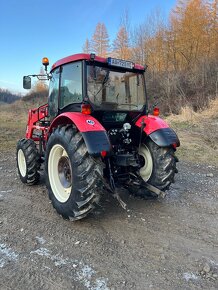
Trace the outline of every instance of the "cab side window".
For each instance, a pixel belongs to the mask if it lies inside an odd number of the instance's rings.
[[[76,62],[68,64],[67,64],[62,67],[61,77],[60,92],[60,109],[61,109],[72,103],[81,103],[82,101],[82,63],[80,62]]]
[[[50,80],[49,93],[49,98],[48,102],[49,106],[48,105],[49,115],[51,120],[55,118],[57,116],[58,112],[58,106],[59,88],[59,84],[60,68],[58,68],[52,72],[52,75]]]

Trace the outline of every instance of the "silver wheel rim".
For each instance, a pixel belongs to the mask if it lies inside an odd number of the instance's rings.
[[[144,164],[140,169],[140,175],[145,182],[147,182],[151,176],[153,169],[153,162],[152,157],[150,151],[146,145],[144,144],[142,144],[139,151],[139,155],[144,159]]]
[[[66,151],[60,144],[55,144],[52,148],[49,155],[48,166],[48,174],[51,188],[53,193],[58,201],[63,203],[67,201],[70,195],[72,187],[72,170],[69,157]]]
[[[23,177],[27,176],[26,175],[27,169],[26,160],[22,149],[19,149],[18,152],[18,165],[20,173],[22,176]]]

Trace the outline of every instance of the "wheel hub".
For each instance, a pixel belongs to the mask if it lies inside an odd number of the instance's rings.
[[[58,201],[63,203],[67,201],[69,199],[73,184],[72,172],[72,168],[70,163],[70,159],[66,151],[63,146],[59,144],[55,144],[51,149],[50,154],[49,152],[48,169],[49,180],[50,182],[51,188],[54,194]]]
[[[145,158],[141,155],[139,155],[139,161],[140,167],[144,167],[146,163]]]
[[[66,156],[62,156],[59,161],[58,164],[58,175],[61,183],[64,188],[69,188],[72,184],[71,168],[69,162],[69,158]]]

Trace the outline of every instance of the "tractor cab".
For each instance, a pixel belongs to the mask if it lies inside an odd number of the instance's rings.
[[[97,57],[93,54],[89,55],[85,54],[80,54],[66,58],[53,65],[50,75],[50,81],[48,105],[49,109],[49,115],[51,119],[64,112],[80,112],[97,116],[102,116],[102,112],[136,112],[136,114],[145,110],[146,101],[145,94],[145,85],[144,74],[145,68],[141,66],[135,66],[133,62],[111,58],[106,59]],[[116,113],[111,115],[119,119],[122,115]]]

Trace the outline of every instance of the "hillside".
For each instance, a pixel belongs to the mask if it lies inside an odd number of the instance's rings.
[[[19,94],[15,94],[7,90],[5,90],[0,88],[0,103],[6,103],[10,104],[20,99],[22,97]]]

